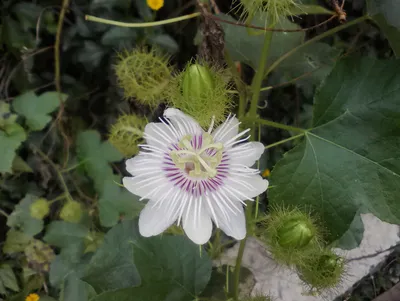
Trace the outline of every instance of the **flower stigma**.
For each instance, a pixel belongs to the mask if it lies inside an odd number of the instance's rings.
[[[202,143],[201,148],[196,147],[192,142],[196,138],[191,135],[185,135],[178,143],[179,150],[174,150],[170,152],[170,156],[177,168],[185,171],[190,177],[197,178],[214,178],[217,174],[216,167],[221,163],[223,151],[223,144],[219,142],[215,143],[212,136],[208,133],[203,133],[202,137]]]

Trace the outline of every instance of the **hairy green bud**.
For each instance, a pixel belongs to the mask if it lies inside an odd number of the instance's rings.
[[[313,254],[319,250],[322,243],[321,235],[321,231],[315,221],[310,214],[297,209],[274,208],[266,219],[266,223],[258,232],[258,236],[267,244],[269,249],[275,260],[284,264],[291,265],[296,265],[301,263],[308,258],[313,256]]]
[[[81,219],[83,213],[82,209],[81,204],[75,201],[69,200],[64,204],[64,205],[60,213],[60,218],[65,221],[73,223],[78,223]]]
[[[165,96],[165,91],[172,78],[170,67],[168,65],[169,57],[159,55],[155,50],[147,51],[140,49],[136,49],[131,52],[127,52],[119,54],[119,59],[115,67],[117,77],[119,86],[124,90],[124,96],[127,98],[135,98],[138,102],[153,108],[157,106]]]
[[[289,248],[295,248],[299,249],[307,246],[315,235],[316,230],[314,225],[310,221],[307,215],[307,218],[301,216],[295,217],[289,220],[279,228],[277,230],[277,236],[278,242],[282,247]]]
[[[322,249],[319,254],[315,254],[315,255],[312,259],[311,256],[308,260],[297,266],[297,270],[300,278],[308,285],[310,286],[312,292],[317,294],[324,290],[333,288],[337,286],[340,282],[344,274],[345,267],[345,263],[342,257],[339,256],[330,250],[328,249]]]
[[[118,118],[117,122],[113,125],[110,131],[109,139],[110,143],[114,145],[122,154],[127,157],[131,157],[138,153],[139,149],[138,145],[144,142],[143,135],[144,129],[147,123],[147,120],[136,115],[123,115]]]
[[[231,109],[233,104],[228,91],[228,81],[229,77],[226,70],[216,69],[209,66],[198,63],[190,63],[186,66],[185,70],[176,76],[169,86],[167,99],[170,105],[195,118],[204,129],[208,128],[212,119],[215,118],[215,123],[218,124],[225,120],[225,115]]]
[[[30,214],[33,218],[41,220],[49,214],[50,208],[48,200],[44,198],[40,198],[36,200],[30,205]]]
[[[240,0],[242,9],[243,7],[243,12],[242,16],[247,16],[250,20],[257,14],[265,15],[267,19],[266,22],[271,25],[273,25],[280,21],[278,20],[291,14],[291,10],[298,5],[299,1],[295,0]]]

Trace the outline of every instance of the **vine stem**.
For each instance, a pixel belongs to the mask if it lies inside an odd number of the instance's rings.
[[[138,28],[151,27],[169,24],[178,22],[197,17],[201,15],[200,11],[194,13],[174,18],[172,18],[164,20],[152,22],[134,23],[129,23],[116,21],[97,17],[89,15],[85,15],[85,20],[100,23],[124,27]]]
[[[293,140],[303,137],[305,134],[306,133],[303,133],[296,135],[286,139],[281,140],[275,143],[270,144],[266,146],[265,145],[265,149],[268,149],[276,146],[287,142]]]
[[[268,120],[259,118],[253,118],[247,117],[249,118],[243,118],[242,121],[245,122],[250,122],[254,123],[268,126],[285,130],[290,131],[299,132],[304,133],[308,131],[308,130],[291,126]]]
[[[257,106],[261,88],[262,82],[264,78],[264,72],[266,65],[273,33],[271,30],[265,33],[263,46],[258,66],[257,71],[251,85],[252,95],[249,112],[249,116],[251,120],[257,119]],[[241,264],[243,255],[246,243],[247,235],[240,243],[234,272],[234,278],[233,297],[235,301],[237,301],[239,296],[239,287]],[[253,203],[249,203],[246,209],[246,221],[250,219],[253,206]],[[253,125],[251,129],[251,137],[255,138],[255,131],[256,127]]]
[[[331,35],[342,30],[362,22],[367,20],[370,19],[370,15],[365,15],[354,20],[333,28],[311,39],[296,47],[284,54],[280,57],[273,63],[271,65],[266,71],[264,75],[265,76],[266,76],[273,70],[289,57],[298,51],[306,47],[311,44]]]

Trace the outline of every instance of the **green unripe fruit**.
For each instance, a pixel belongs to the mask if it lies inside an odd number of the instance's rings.
[[[48,215],[49,211],[50,211],[49,204],[48,200],[44,198],[42,198],[35,200],[30,206],[30,214],[33,218],[41,220]]]
[[[310,258],[301,265],[297,267],[300,278],[310,286],[316,293],[320,293],[321,290],[333,288],[338,285],[344,273],[344,260],[339,256],[334,253],[330,250],[321,250],[319,254],[315,254],[315,256]]]
[[[286,248],[292,248],[299,249],[304,247],[308,245],[315,235],[315,228],[308,220],[300,218],[294,218],[289,220],[283,225],[277,229],[277,237],[279,245]]]
[[[182,85],[182,91],[183,97],[189,100],[193,98],[199,98],[208,97],[212,92],[215,88],[215,81],[211,72],[208,68],[198,64],[193,64],[186,69],[183,76]]]
[[[60,218],[65,221],[73,223],[77,223],[81,220],[82,214],[82,209],[80,203],[79,203],[75,201],[69,200],[63,207],[60,213]]]

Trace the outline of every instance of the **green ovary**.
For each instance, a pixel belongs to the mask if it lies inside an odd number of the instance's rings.
[[[171,151],[170,155],[177,168],[185,171],[190,177],[197,178],[214,178],[217,174],[217,167],[220,163],[222,159],[223,147],[223,143],[215,143],[211,135],[207,133],[203,133],[203,141],[201,149],[194,149],[191,144],[192,136],[188,135],[184,136],[178,143],[180,150],[176,151]],[[214,155],[208,155],[205,151],[213,149],[217,151]]]

